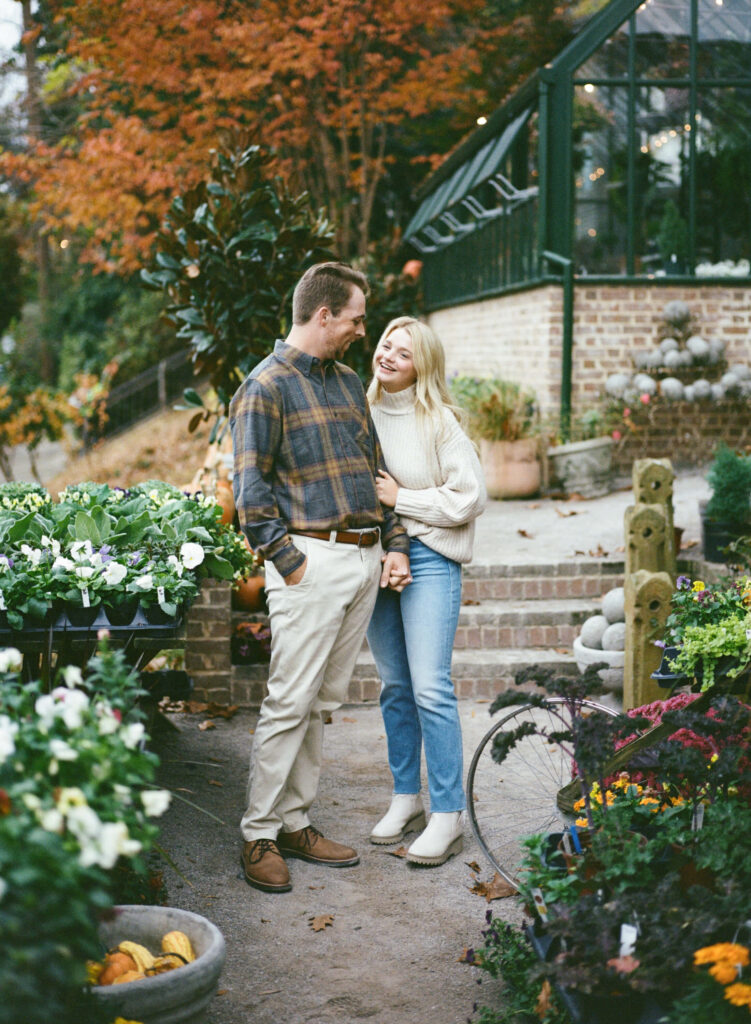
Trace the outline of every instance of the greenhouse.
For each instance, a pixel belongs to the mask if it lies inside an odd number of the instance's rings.
[[[725,336],[731,360],[745,358],[751,325],[751,0],[612,0],[580,28],[566,48],[533,76],[460,146],[426,182],[405,238],[422,258],[426,307],[449,350],[452,369],[477,371],[489,365],[517,379],[522,346],[540,369],[543,403],[551,404],[594,393],[603,374],[629,364],[627,350],[650,338],[651,323],[669,299],[686,300],[710,332]],[[590,349],[588,365],[577,365],[575,346]]]

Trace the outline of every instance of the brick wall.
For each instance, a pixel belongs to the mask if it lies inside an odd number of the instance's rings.
[[[669,301],[680,299],[687,302],[698,321],[701,335],[725,340],[727,363],[751,363],[751,287],[741,285],[588,284],[580,278],[575,286],[572,404],[575,413],[589,406],[601,394],[605,379],[612,373],[633,370],[632,356],[637,350],[655,347],[662,310]],[[427,318],[446,347],[448,373],[495,374],[534,387],[544,414],[557,412],[560,393],[562,316],[562,289],[556,285],[544,285],[506,295],[436,311]]]
[[[232,627],[231,588],[228,582],[204,580],[198,595],[189,612],[186,620],[185,669],[193,681],[193,700],[214,702],[225,705],[231,703],[231,639]]]

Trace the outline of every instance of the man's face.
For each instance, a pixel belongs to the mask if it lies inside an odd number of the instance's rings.
[[[325,343],[326,347],[325,358],[342,359],[352,342],[365,336],[365,316],[366,304],[365,297],[361,289],[354,286],[347,304],[336,317],[328,311],[325,325],[326,333]]]

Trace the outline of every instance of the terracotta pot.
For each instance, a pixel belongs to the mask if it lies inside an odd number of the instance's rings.
[[[259,611],[263,609],[264,603],[264,596],[265,579],[261,574],[242,581],[232,590],[232,606],[234,610],[253,611]]]
[[[222,509],[220,520],[221,524],[229,524],[233,522],[236,509],[232,486],[228,481],[219,479],[216,485],[215,499]]]
[[[480,456],[489,497],[496,499],[530,497],[540,490],[541,468],[538,452],[538,442],[536,438],[525,438],[515,441],[496,441],[480,440]]]

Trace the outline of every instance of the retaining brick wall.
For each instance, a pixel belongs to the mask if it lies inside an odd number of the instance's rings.
[[[751,289],[746,285],[719,284],[665,285],[659,283],[589,284],[579,279],[575,285],[572,403],[574,413],[582,411],[601,395],[606,377],[615,372],[632,372],[634,352],[655,347],[662,311],[669,300],[685,300],[698,321],[700,334],[725,340],[727,363],[751,363]],[[559,285],[545,285],[433,312],[427,318],[446,347],[448,372],[480,375],[495,374],[535,388],[543,413],[556,413],[559,404],[561,368],[562,290]]]
[[[231,590],[229,582],[203,580],[198,596],[189,611],[186,621],[185,670],[193,681],[193,699],[228,705],[231,701],[231,643],[232,625]]]

